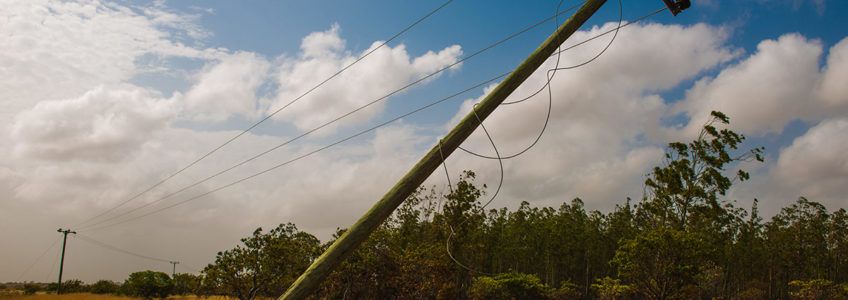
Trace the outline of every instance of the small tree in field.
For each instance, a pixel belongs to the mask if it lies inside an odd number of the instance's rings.
[[[100,280],[95,283],[89,286],[89,292],[96,294],[116,294],[120,286],[116,283],[112,281],[108,280]]]
[[[128,295],[133,296],[142,297],[146,299],[159,298],[164,298],[171,294],[174,287],[173,281],[168,274],[161,272],[148,271],[137,272],[130,274],[129,278],[124,282],[122,290],[124,290]]]
[[[296,278],[302,272],[306,269],[319,253],[320,241],[310,234],[298,230],[294,225],[289,223],[280,225],[267,233],[263,233],[261,228],[256,229],[250,237],[241,239],[242,244],[231,250],[219,252],[214,263],[207,266],[203,271],[205,275],[204,284],[219,289],[217,293],[228,295],[243,300],[252,300],[258,296],[273,297],[281,295]]]

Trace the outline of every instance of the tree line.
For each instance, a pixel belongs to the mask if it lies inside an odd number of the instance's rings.
[[[466,170],[447,192],[439,192],[436,187],[419,189],[323,282],[313,299],[848,299],[848,212],[842,208],[830,213],[822,204],[801,197],[767,221],[760,216],[756,198],[751,207],[741,207],[724,195],[733,184],[750,178],[746,171],[727,172],[741,160],[762,161],[763,148],[739,149],[745,137],[725,128],[729,118],[715,111],[694,142],[669,144],[662,164],[653,168],[645,180],[643,196],[634,202],[629,197],[609,212],[587,211],[579,197],[563,203],[558,207],[533,207],[525,200],[515,209],[484,209],[480,200],[486,196],[486,185],[475,184],[476,173]],[[243,300],[278,297],[344,230],[337,230],[332,240],[322,244],[316,237],[287,222],[266,232],[260,227],[233,249],[218,252],[215,261],[207,265],[200,276],[185,274],[181,284],[172,283],[172,290],[200,295],[226,295]],[[121,287],[133,281],[133,274]]]
[[[750,208],[742,208],[724,195],[733,184],[750,178],[746,171],[727,172],[740,161],[762,161],[763,148],[739,149],[745,137],[725,128],[730,119],[715,111],[694,142],[669,144],[662,165],[654,167],[645,182],[643,197],[636,202],[628,198],[609,212],[587,211],[579,197],[557,207],[533,207],[524,200],[517,209],[484,209],[480,203],[487,186],[477,187],[474,171],[465,171],[447,193],[438,193],[435,188],[417,190],[391,217],[322,284],[314,299],[384,299],[389,298],[442,299],[600,299],[817,299],[848,298],[848,213],[842,208],[830,213],[823,205],[802,197],[766,222],[759,214],[756,198]],[[203,269],[206,293],[227,294],[243,300],[279,296],[332,241],[322,244],[312,235],[298,230],[294,224],[283,224],[267,233],[258,229],[238,247],[218,253],[215,262]],[[338,230],[334,239],[345,232]]]

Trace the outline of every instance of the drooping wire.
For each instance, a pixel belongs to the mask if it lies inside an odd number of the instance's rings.
[[[548,92],[548,108],[544,123],[541,130],[532,143],[517,153],[499,158],[481,154],[468,150],[460,146],[459,149],[467,153],[481,158],[492,159],[509,159],[517,157],[528,151],[536,145],[544,134],[549,123],[552,110],[552,93],[551,82],[557,71],[562,70],[575,69],[586,65],[594,61],[607,51],[613,43],[622,27],[623,15],[623,8],[621,0],[619,0],[619,8],[620,14],[618,24],[614,30],[614,35],[603,49],[592,58],[579,64],[560,68],[560,55],[564,50],[556,51],[556,62],[554,68],[550,69],[546,72],[546,83],[540,89],[528,96],[516,101],[502,103],[502,105],[509,105],[523,102],[537,95],[543,90],[547,88]],[[567,48],[569,49],[573,48],[577,45]],[[585,41],[579,44],[580,45],[586,42]],[[605,35],[609,32],[600,35]]]
[[[452,186],[448,169],[447,168],[446,161],[442,151],[442,141],[440,138],[439,143],[439,152],[442,163],[445,173],[445,175],[447,180],[448,186],[452,194],[454,192]]]
[[[229,187],[259,176],[302,159],[306,158],[317,153],[365,134],[409,116],[456,97],[471,91],[509,75],[511,71],[497,76],[477,84],[471,87],[413,110],[364,130],[357,133],[338,140],[334,142],[301,155],[254,174],[221,186],[206,192],[158,209],[135,217],[114,223],[88,229],[86,231],[93,231],[121,224],[163,211],[185,203],[191,201],[198,199]]]
[[[134,200],[159,186],[221,149],[274,116],[283,110],[314,91],[347,70],[351,67],[386,45],[428,18],[454,1],[448,0],[437,8],[383,42],[379,46],[374,48],[367,52],[319,83],[281,107],[228,140],[184,167],[137,194],[123,201],[117,205],[101,213],[72,226],[74,228],[78,228],[82,225],[98,218]]]
[[[165,207],[131,218],[114,223],[96,227],[89,225],[87,231],[91,231],[98,230],[129,222],[144,217],[151,215],[206,196],[240,183],[246,181],[295,162],[342,143],[387,125],[398,120],[465,93],[484,85],[509,75],[511,71],[494,77],[469,88],[437,101],[431,103],[397,117],[375,126],[339,140],[330,144],[299,156],[254,174],[216,188]],[[534,25],[497,43],[499,44],[548,21],[555,17],[551,17]],[[609,33],[613,31],[608,31],[569,48],[581,45],[588,41]],[[640,18],[636,20],[639,21],[663,10],[660,10]],[[481,51],[484,51],[496,45],[492,45]],[[637,22],[633,21],[621,27]],[[173,193],[165,197],[173,196]],[[560,14],[567,12],[563,10]],[[156,201],[165,200],[163,198]],[[571,10],[578,6],[568,9]],[[97,225],[104,223],[105,222],[101,222]]]
[[[493,196],[480,209],[482,212],[493,201],[499,192],[502,186],[504,178],[504,173],[503,160],[500,155],[496,145],[491,136],[476,112],[476,108],[477,104],[471,107],[473,112],[485,134],[489,140],[494,150],[499,163],[500,177],[498,186]],[[470,272],[487,275],[496,275],[496,274],[480,271],[465,265],[455,258],[451,250],[451,241],[456,233],[453,226],[446,222],[449,229],[450,233],[446,239],[446,252],[451,260],[460,267]],[[559,26],[558,20],[559,10],[564,0],[560,0],[557,6],[555,16],[555,23],[554,30],[558,30]],[[552,97],[550,97],[548,111],[543,132],[547,125],[550,116],[552,104]],[[445,171],[449,186],[451,186],[451,192],[453,193],[452,185],[449,178],[446,163],[442,157]],[[461,227],[470,219],[466,218],[456,226]],[[549,86],[552,77],[551,73],[547,81],[546,86]],[[559,65],[560,58],[557,54],[556,66]],[[469,152],[460,146],[457,147],[464,151]],[[519,155],[527,150],[525,150],[516,155]],[[563,41],[559,41],[560,46]],[[529,99],[529,97],[524,99]],[[441,144],[440,149],[441,154]]]
[[[553,19],[562,14],[579,7],[579,5],[575,5],[566,10],[526,28],[492,44],[441,69],[431,73],[385,95],[327,122],[320,125],[284,142],[268,149],[260,153],[203,179],[195,182],[168,194],[156,200],[147,203],[112,217],[87,225],[76,228],[83,230],[97,226],[127,215],[131,213],[165,200],[184,191],[194,187],[254,160],[289,144],[341,120],[376,103],[384,100],[398,93],[460,64],[518,36]]]
[[[85,235],[77,233],[75,236],[88,243],[104,248],[114,251],[145,259],[157,261],[167,263],[174,261],[175,260],[169,260],[158,258],[136,253],[114,246],[94,239]]]
[[[527,97],[517,101],[501,103],[508,105],[522,102],[534,96],[547,87],[549,95],[549,105],[545,123],[540,133],[531,145],[518,153],[507,157],[501,157],[491,136],[480,121],[480,124],[489,140],[492,144],[496,156],[492,157],[478,154],[467,150],[460,146],[459,148],[468,153],[482,158],[491,159],[497,159],[500,166],[500,179],[498,187],[494,195],[486,204],[481,207],[482,211],[493,201],[500,190],[504,178],[503,159],[515,157],[522,154],[527,151],[535,145],[543,134],[550,118],[551,110],[552,94],[550,84],[553,77],[557,70],[573,69],[578,68],[592,62],[602,55],[611,45],[617,36],[619,29],[649,17],[666,9],[664,8],[622,25],[621,24],[623,17],[623,8],[621,0],[619,0],[620,16],[618,26],[614,29],[595,36],[591,38],[562,50],[557,51],[554,55],[557,55],[557,60],[554,68],[546,72],[547,81],[545,85],[533,94]],[[607,34],[615,30],[615,34],[608,44],[596,55],[592,59],[577,65],[561,68],[558,67],[560,60],[559,55],[563,52]],[[446,250],[449,257],[453,262],[462,268],[470,272],[491,276],[496,274],[481,271],[471,268],[460,262],[454,257],[451,251],[450,243],[453,237],[456,233],[452,225],[447,224],[451,232],[446,240]],[[446,164],[443,157],[443,164],[447,175],[448,174]],[[458,227],[462,225],[470,219],[466,219],[457,226]],[[448,184],[451,184],[448,176]],[[476,115],[476,110],[473,110]]]
[[[43,253],[37,257],[33,263],[19,275],[16,281],[16,282],[20,282],[23,277],[54,247],[57,245],[59,240],[61,240],[61,237],[58,237],[47,249],[45,249]]]
[[[472,110],[480,125],[490,142],[498,159],[500,170],[500,176],[498,185],[492,196],[480,209],[484,211],[487,206],[496,198],[502,187],[504,179],[504,172],[503,161],[499,155],[496,144],[476,112],[476,103],[472,109]],[[470,268],[457,260],[453,255],[450,249],[450,243],[453,237],[456,233],[453,227],[449,224],[447,224],[451,232],[446,240],[446,250],[449,257],[452,261],[461,267],[471,272],[489,275],[495,275],[495,274],[484,272]],[[469,219],[467,218],[458,224],[457,227],[463,226]]]

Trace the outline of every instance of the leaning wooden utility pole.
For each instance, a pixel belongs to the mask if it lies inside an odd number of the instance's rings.
[[[59,272],[57,284],[57,294],[61,294],[62,292],[62,281],[63,269],[65,253],[67,239],[67,235],[70,233],[72,234],[76,234],[76,232],[69,229],[63,230],[60,228],[56,231],[62,233],[63,233],[64,237],[63,238],[63,243],[61,255],[61,259]]]
[[[289,288],[279,299],[303,299],[312,294],[331,271],[335,268],[367,238],[401,203],[419,187],[442,162],[444,158],[449,156],[479,125],[490,114],[545,61],[553,54],[555,50],[607,1],[605,0],[588,0],[576,13],[563,24],[480,103],[450,132],[436,145],[389,191],[367,212],[325,251]]]

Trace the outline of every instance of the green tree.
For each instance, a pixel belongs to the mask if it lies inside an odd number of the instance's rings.
[[[170,295],[173,289],[174,285],[173,281],[168,274],[161,272],[156,272],[149,270],[138,272],[132,273],[122,285],[122,290],[129,295],[132,296],[142,297],[146,299],[159,298],[164,298]]]
[[[648,200],[643,207],[654,216],[650,219],[655,227],[670,226],[680,229],[686,227],[692,213],[700,207],[706,209],[720,207],[718,196],[725,194],[734,181],[722,174],[727,165],[736,161],[755,159],[762,162],[762,148],[755,148],[737,155],[730,153],[736,150],[745,137],[728,129],[716,129],[716,123],[729,124],[729,118],[721,112],[713,111],[710,119],[703,127],[697,139],[687,144],[677,142],[669,143],[664,165],[655,167],[645,183]],[[749,173],[739,169],[735,175],[740,181],[749,179]]]
[[[630,296],[633,292],[632,288],[629,286],[621,283],[621,280],[608,277],[605,277],[601,279],[596,279],[596,283],[592,284],[592,288],[597,292],[600,299],[605,300],[612,300],[621,299]]]
[[[119,284],[109,280],[100,280],[92,284],[88,288],[90,292],[96,294],[114,294],[118,292],[120,286]]]
[[[497,275],[492,277],[484,276],[475,277],[468,293],[470,299],[547,299],[551,297],[551,291],[550,287],[542,283],[540,279],[534,275],[510,271],[510,272]]]
[[[202,294],[201,288],[203,277],[198,275],[191,274],[185,273],[177,273],[174,277],[174,283],[175,287],[173,293],[179,295],[193,294],[198,295]]]
[[[67,280],[62,283],[62,294],[73,293],[81,293],[88,292],[87,287],[83,281],[76,279]]]
[[[686,297],[684,287],[693,284],[703,255],[704,247],[700,238],[684,231],[663,227],[639,233],[634,239],[625,241],[618,250],[612,262],[617,265],[621,276],[633,284],[634,289],[647,299],[667,299],[671,297]]]
[[[774,294],[785,296],[787,292],[785,288],[790,281],[800,280],[824,279],[830,268],[831,256],[828,245],[828,230],[830,223],[830,217],[825,207],[819,203],[807,199],[800,196],[795,203],[784,208],[765,225],[766,247],[769,254],[769,271],[770,285]]]
[[[281,295],[296,278],[320,253],[320,241],[312,235],[305,232],[298,231],[294,224],[289,223],[280,225],[267,233],[263,233],[261,228],[256,229],[250,237],[241,239],[242,244],[233,249],[217,253],[215,262],[207,266],[203,271],[206,280],[210,281],[209,285],[217,287],[219,293],[235,297],[241,300],[252,300],[258,296],[275,297]]]
[[[42,289],[40,285],[31,283],[26,283],[28,284],[24,284],[23,289],[25,295],[34,295],[34,294]]]

